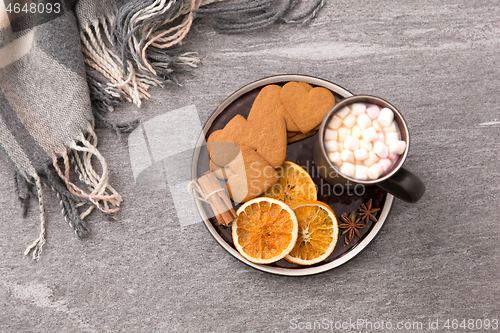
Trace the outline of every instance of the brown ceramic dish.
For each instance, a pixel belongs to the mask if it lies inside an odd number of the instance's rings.
[[[361,239],[355,237],[346,245],[340,229],[338,242],[332,254],[323,262],[310,266],[302,266],[290,263],[283,259],[275,263],[267,265],[261,265],[250,262],[241,256],[233,245],[230,228],[218,225],[216,218],[209,218],[211,210],[209,206],[201,202],[197,202],[197,206],[207,228],[214,238],[232,255],[241,261],[259,270],[280,275],[299,276],[321,273],[339,266],[349,261],[362,251],[374,238],[380,230],[387,216],[392,204],[393,196],[376,186],[367,186],[363,192],[359,189],[343,189],[343,195],[340,187],[334,187],[322,179],[314,166],[313,157],[313,149],[317,134],[314,136],[288,145],[287,152],[287,159],[304,167],[310,174],[318,189],[318,200],[328,204],[334,211],[340,224],[340,216],[358,210],[362,203],[366,203],[369,199],[373,199],[373,207],[382,208],[375,216],[379,220],[374,223],[370,221],[365,228],[360,229]],[[223,128],[228,121],[237,114],[247,117],[253,102],[262,87],[269,84],[275,84],[282,85],[290,81],[299,81],[306,82],[314,86],[322,86],[332,91],[336,98],[337,102],[353,95],[348,91],[333,83],[314,77],[298,75],[281,75],[262,79],[246,86],[237,91],[229,97],[219,106],[206,123],[198,140],[197,148],[193,157],[192,172],[193,180],[199,177],[209,170],[209,156],[204,142],[213,131]]]

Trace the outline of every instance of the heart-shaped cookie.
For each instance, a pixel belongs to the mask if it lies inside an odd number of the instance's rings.
[[[288,132],[287,135],[287,143],[290,144],[304,139],[312,136],[316,134],[319,130],[320,124],[310,131],[306,133],[298,132]]]
[[[228,179],[226,185],[230,198],[237,203],[242,203],[254,198],[263,193],[278,181],[279,176],[276,170],[252,148],[242,145],[240,153],[228,166],[233,173]]]
[[[220,167],[224,167],[234,159],[238,154],[240,149],[237,144],[230,142],[221,142],[215,141],[211,143],[211,147],[210,151],[211,155],[211,160],[216,166]]]
[[[305,133],[300,132],[296,134],[293,136],[287,138],[287,143],[289,144],[302,140],[311,136],[317,133],[317,131],[313,130],[311,132]]]
[[[282,104],[280,95],[281,87],[277,85],[272,84],[263,87],[255,99],[250,110],[247,120],[253,120],[271,115],[275,115],[277,110]]]
[[[225,166],[236,157],[239,152],[239,147],[234,142],[234,136],[239,130],[242,127],[247,123],[247,120],[242,116],[238,114],[230,120],[222,130],[213,132],[207,140],[207,148],[210,154],[210,156],[214,164],[220,167]]]
[[[206,141],[207,147],[207,148],[210,152],[210,143],[214,141],[218,135],[222,132],[222,128],[221,130],[217,130],[211,133]]]
[[[288,82],[281,88],[281,99],[283,104],[290,115],[299,128],[302,133],[306,133],[310,131],[321,123],[326,114],[335,103],[335,98],[331,91],[322,87],[313,87],[306,83],[302,82]]]
[[[288,112],[284,105],[281,105],[277,110],[276,114],[280,116],[283,116],[285,120],[287,131],[293,132],[297,132],[301,130],[300,129],[291,116]]]
[[[259,118],[274,115],[280,115],[284,117],[286,125],[287,131],[300,131],[299,127],[295,123],[292,118],[288,113],[282,103],[281,98],[281,87],[277,85],[271,84],[273,85],[268,85],[262,88],[253,103],[249,114],[247,119],[251,121]]]
[[[280,116],[268,116],[252,120],[240,127],[238,132],[234,136],[234,141],[237,145],[242,146],[244,145],[254,149],[260,155],[272,166],[276,168],[282,165],[286,157],[287,141],[287,132],[284,118]]]

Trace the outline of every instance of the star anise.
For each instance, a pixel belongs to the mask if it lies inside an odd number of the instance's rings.
[[[355,212],[351,212],[348,218],[346,215],[342,215],[341,218],[344,223],[339,225],[339,228],[343,229],[347,229],[342,232],[342,235],[344,235],[344,240],[346,245],[350,244],[349,243],[355,235],[359,238],[361,238],[361,236],[358,230],[364,228],[366,224],[357,223],[361,220],[361,216],[356,216]]]
[[[365,223],[368,223],[370,219],[374,222],[377,222],[377,219],[374,214],[380,210],[380,208],[372,208],[372,199],[370,199],[366,204],[362,204],[359,210],[361,218],[365,220]]]

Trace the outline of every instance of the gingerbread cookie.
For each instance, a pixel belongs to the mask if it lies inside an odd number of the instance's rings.
[[[286,123],[287,131],[300,131],[299,127],[295,123],[292,118],[288,113],[282,103],[281,98],[281,87],[277,85],[272,84],[264,87],[261,90],[254,101],[251,109],[247,119],[251,121],[259,118],[274,115],[280,115],[284,117]]]
[[[210,152],[210,143],[214,141],[218,135],[222,132],[222,128],[221,130],[217,130],[211,133],[206,141],[207,147],[207,148]]]
[[[247,201],[258,196],[263,193],[278,181],[279,176],[276,170],[261,156],[252,148],[245,146],[241,146],[241,152],[228,166],[233,173],[228,179],[226,185],[230,197],[234,202],[241,203]]]
[[[258,152],[270,165],[276,168],[282,165],[286,157],[287,141],[286,127],[284,118],[280,116],[268,116],[252,120],[240,127],[239,132],[234,135],[234,142],[240,146],[244,145],[252,148]]]
[[[234,144],[234,136],[239,130],[243,126],[247,123],[247,120],[242,116],[238,114],[229,121],[223,129],[212,137],[216,131],[208,138],[207,146],[212,160],[215,165],[222,167],[226,165],[236,157],[239,152],[239,147]]]
[[[314,135],[318,132],[321,125],[320,123],[319,125],[309,132],[305,133],[299,132],[288,132],[294,134],[289,136],[288,135],[287,133],[287,143],[290,144],[304,139],[310,137]]]
[[[301,133],[308,133],[321,123],[326,114],[335,103],[335,98],[332,92],[325,88],[321,87],[313,87],[306,83],[302,82],[288,82],[281,88],[281,99],[283,104],[291,117],[300,129]]]
[[[278,115],[280,115],[284,117],[286,124],[287,131],[294,132],[298,132],[301,130],[300,129],[291,116],[286,109],[284,105],[281,105],[278,109],[276,113]]]
[[[272,84],[263,87],[255,99],[253,103],[249,114],[247,118],[249,121],[268,116],[272,115],[276,115],[278,108],[282,106],[281,97],[280,98],[281,87],[277,85]]]
[[[289,144],[302,140],[311,136],[317,133],[316,131],[312,131],[315,133],[309,134],[312,132],[304,133],[298,133],[293,136],[287,138],[287,143]]]

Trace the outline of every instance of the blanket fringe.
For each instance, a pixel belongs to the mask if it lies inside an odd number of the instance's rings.
[[[84,60],[87,65],[103,75],[109,82],[95,82],[91,88],[95,94],[96,91],[102,96],[101,100],[108,101],[115,101],[122,97],[140,107],[141,99],[150,97],[147,91],[151,85],[157,86],[161,84],[159,80],[154,78],[148,79],[136,75],[135,69],[130,61],[124,63],[111,49],[108,45],[113,45],[108,25],[113,21],[112,17],[94,23],[94,24],[80,34],[82,45],[82,49],[85,56]],[[128,74],[126,76],[123,69],[126,65]],[[89,80],[93,80],[93,76],[90,76]],[[110,102],[107,106],[112,106]],[[108,111],[113,111],[110,107]],[[105,44],[104,40],[108,41]]]
[[[92,204],[92,206],[107,214],[112,214],[117,212],[122,199],[120,195],[109,185],[109,173],[107,163],[96,147],[97,145],[97,137],[93,131],[89,130],[89,141],[85,136],[80,137],[79,142],[70,146],[72,155],[74,158],[76,171],[80,178],[87,186],[90,192],[89,194],[77,186],[69,180],[70,164],[69,154],[63,154],[64,168],[64,173],[55,160],[53,165],[57,173],[66,185],[70,193]],[[92,157],[96,157],[101,165],[102,173],[99,176],[92,166]],[[94,208],[90,208],[80,216],[83,220]]]
[[[29,246],[27,248],[24,253],[25,256],[32,252],[32,257],[34,260],[38,260],[42,252],[42,248],[46,241],[45,237],[46,233],[46,221],[44,205],[42,185],[40,178],[38,175],[35,179],[35,183],[37,191],[39,207],[40,215],[40,233],[38,238]]]
[[[87,138],[81,138],[82,145],[76,145],[72,147],[71,158],[80,181],[86,184],[89,191],[89,199],[97,200],[103,204],[91,206],[79,216],[83,219],[92,212],[95,207],[106,213],[115,213],[119,208],[110,208],[110,205],[119,206],[122,200],[121,196],[117,192],[116,190],[109,185],[109,173],[107,164],[104,158],[96,148],[98,140],[94,132],[90,132]],[[97,158],[101,165],[102,171],[101,176],[96,172],[92,164],[92,159],[93,155]]]
[[[151,86],[162,86],[167,83],[179,84],[174,74],[199,66],[200,60],[195,52],[181,52],[178,47],[182,42],[189,31],[194,19],[194,11],[202,6],[226,0],[185,0],[181,1],[169,0],[135,0],[128,3],[119,10],[116,15],[102,18],[82,30],[80,36],[85,62],[91,69],[88,76],[91,98],[94,107],[98,108],[101,118],[105,110],[111,112],[122,98],[140,107],[143,99],[151,98],[148,91]],[[103,76],[104,81],[91,71],[93,70]]]
[[[56,193],[65,220],[79,238],[83,238],[91,232],[83,221],[96,208],[101,211],[107,216],[113,218],[113,214],[118,211],[122,198],[118,193],[109,183],[109,171],[105,160],[96,147],[98,142],[97,137],[93,130],[89,129],[86,136],[82,135],[79,140],[70,146],[70,150],[59,158],[54,158],[52,168],[47,167],[36,175],[34,182],[36,187],[40,214],[40,236],[25,250],[24,255],[32,254],[33,259],[38,260],[42,251],[42,248],[46,241],[46,220],[42,184],[52,189]],[[70,173],[72,165],[76,174],[87,190],[82,189],[70,180]],[[97,159],[100,164],[101,173],[97,172],[93,165],[93,158]],[[85,208],[81,213],[78,208]]]
[[[120,51],[123,64],[127,61],[133,62],[137,69],[144,73],[148,73],[153,76],[163,76],[169,79],[176,66],[185,64],[183,59],[187,55],[177,54],[182,57],[176,57],[164,51],[180,44],[190,30],[194,17],[193,11],[203,5],[214,2],[214,0],[186,0],[182,1],[166,0],[133,0],[118,11],[114,24],[113,35],[116,45]],[[156,59],[150,59],[150,53],[156,54]]]
[[[15,185],[16,189],[15,189],[17,196],[22,208],[22,214],[25,218],[29,209],[32,185],[27,180],[25,176],[17,172],[16,172],[14,176]]]

